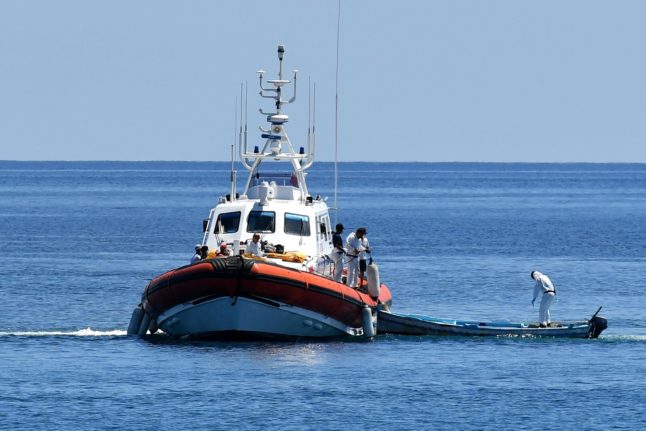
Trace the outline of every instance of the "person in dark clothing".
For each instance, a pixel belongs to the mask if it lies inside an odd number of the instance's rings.
[[[333,248],[332,252],[330,256],[331,260],[335,263],[334,278],[336,281],[341,282],[342,280],[343,268],[343,258],[345,254],[345,250],[343,246],[343,240],[341,234],[343,233],[344,227],[342,224],[337,224],[335,233],[333,234],[332,241]]]
[[[202,260],[207,259],[209,250],[208,247],[209,246],[203,245],[200,250],[201,258]]]

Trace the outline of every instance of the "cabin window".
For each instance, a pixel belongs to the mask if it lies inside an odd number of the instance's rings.
[[[330,228],[329,230],[330,224],[329,218],[326,213],[325,215],[317,215],[318,235],[319,240],[327,241],[331,238]]]
[[[217,219],[216,224],[214,231],[215,234],[234,233],[238,231],[241,217],[241,212],[231,212],[229,213],[225,213],[219,214]]]
[[[325,239],[331,241],[332,233],[330,220],[328,215],[324,215],[323,222],[325,226]]]
[[[309,217],[307,216],[289,213],[285,213],[284,228],[285,233],[294,235],[305,236],[310,236],[310,228]]]
[[[267,211],[250,211],[247,221],[247,232],[264,233],[271,233],[275,232],[275,212]]]

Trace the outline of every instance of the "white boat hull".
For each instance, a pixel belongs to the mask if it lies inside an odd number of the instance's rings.
[[[258,337],[293,337],[322,338],[363,335],[361,328],[351,328],[333,319],[305,309],[262,299],[220,297],[212,300],[197,304],[189,303],[178,305],[159,315],[156,320],[159,328],[169,335],[185,338],[205,338]]]

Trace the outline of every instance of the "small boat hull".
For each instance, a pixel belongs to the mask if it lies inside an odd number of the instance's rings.
[[[151,320],[151,325],[174,337],[197,339],[230,338],[323,338],[364,335],[365,307],[369,308],[375,317],[378,304],[391,304],[391,293],[383,284],[379,298],[373,298],[366,292],[351,288],[326,277],[268,262],[237,257],[211,259],[169,271],[152,280],[143,292],[142,307]]]
[[[542,328],[537,324],[532,324],[505,322],[489,322],[465,321],[436,318],[428,316],[397,314],[380,310],[378,314],[378,332],[384,334],[425,335],[489,336],[527,336],[581,338],[597,338],[603,330],[607,329],[607,320],[600,316],[594,316],[589,320],[552,323],[550,327]]]

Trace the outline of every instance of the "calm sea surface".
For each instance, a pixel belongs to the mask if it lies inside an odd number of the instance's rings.
[[[528,275],[535,268],[551,276],[560,293],[552,309],[554,319],[585,318],[601,306],[610,326],[599,340],[565,340],[525,338],[379,337],[371,341],[178,343],[160,339],[146,341],[125,336],[128,321],[146,283],[157,274],[189,262],[194,244],[201,240],[201,221],[228,186],[227,163],[0,162],[0,429],[126,429],[149,430],[194,429],[250,429],[615,430],[646,430],[646,164],[341,164],[338,220],[351,229],[365,224],[383,281],[392,288],[395,311],[474,319],[536,320],[538,310],[531,307],[532,283]],[[308,174],[310,191],[333,200],[333,165],[319,162]]]

